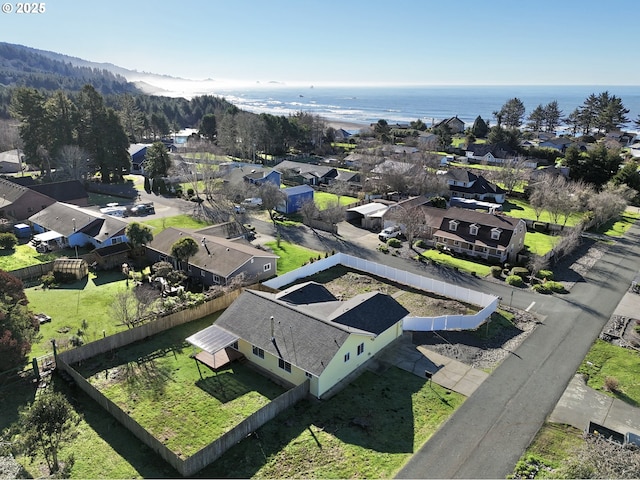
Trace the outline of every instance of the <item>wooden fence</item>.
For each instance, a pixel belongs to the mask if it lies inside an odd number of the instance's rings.
[[[307,396],[309,392],[309,381],[290,389],[254,413],[210,444],[186,459],[181,458],[162,443],[112,401],[105,396],[71,366],[76,363],[92,357],[124,346],[177,326],[199,319],[205,316],[228,307],[240,294],[242,290],[238,289],[223,296],[209,301],[199,306],[170,314],[148,323],[58,354],[56,363],[57,367],[66,372],[73,378],[77,385],[120,423],[183,476],[191,476],[217,459],[238,442],[288,408]]]

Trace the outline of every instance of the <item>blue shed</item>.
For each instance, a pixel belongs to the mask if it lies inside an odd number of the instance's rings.
[[[308,185],[301,185],[299,186],[289,187],[281,190],[285,197],[285,202],[277,206],[276,210],[282,213],[288,214],[297,212],[305,201],[313,201],[314,195],[314,190]]]
[[[27,224],[22,223],[14,225],[14,234],[19,238],[30,238],[31,236],[31,229],[29,225]]]

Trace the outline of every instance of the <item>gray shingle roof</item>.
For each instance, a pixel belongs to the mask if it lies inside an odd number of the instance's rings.
[[[218,237],[204,235],[200,232],[196,232],[174,228],[168,228],[157,234],[147,247],[169,256],[173,244],[184,236],[191,236],[199,245],[198,253],[189,259],[189,263],[199,268],[226,278],[253,258],[278,258],[277,255],[256,248],[251,245]],[[201,245],[204,237],[206,248]]]
[[[378,292],[374,292],[356,297],[346,302],[330,301],[297,305],[276,299],[278,294],[247,290],[217,319],[216,324],[252,344],[308,372],[318,376],[323,372],[340,348],[351,334],[374,336],[390,328],[407,315],[408,311],[398,304],[392,297]],[[303,290],[313,288],[315,292],[307,292],[311,298],[320,291],[316,288],[304,283],[297,287]],[[290,289],[286,296],[293,293]]]

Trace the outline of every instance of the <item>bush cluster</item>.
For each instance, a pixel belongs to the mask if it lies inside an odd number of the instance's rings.
[[[8,232],[0,233],[0,249],[9,250],[14,249],[18,242],[18,240],[15,234]]]
[[[495,278],[501,278],[502,274],[502,267],[499,266],[499,265],[495,265],[491,267],[491,275]]]
[[[540,279],[549,280],[553,280],[553,272],[550,270],[539,270],[536,274],[535,276]]]
[[[400,248],[402,246],[402,242],[399,239],[395,238],[391,238],[387,241],[387,245],[390,247],[396,248]]]
[[[511,276],[515,275],[520,277],[524,280],[525,279],[529,276],[529,272],[527,268],[523,267],[513,267],[510,272]]]
[[[523,280],[520,276],[516,275],[508,275],[505,280],[507,284],[513,286],[517,286],[519,287],[523,285]]]

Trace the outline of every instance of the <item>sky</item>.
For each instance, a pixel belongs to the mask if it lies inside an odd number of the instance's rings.
[[[396,2],[376,0],[115,0],[91,1],[51,0],[43,2],[45,13],[16,14],[17,2],[9,2],[12,13],[0,13],[0,40],[99,62],[107,62],[129,69],[190,79],[210,79],[251,84],[274,82],[297,85],[640,85],[640,64],[637,60],[639,6],[636,0],[407,0]]]

